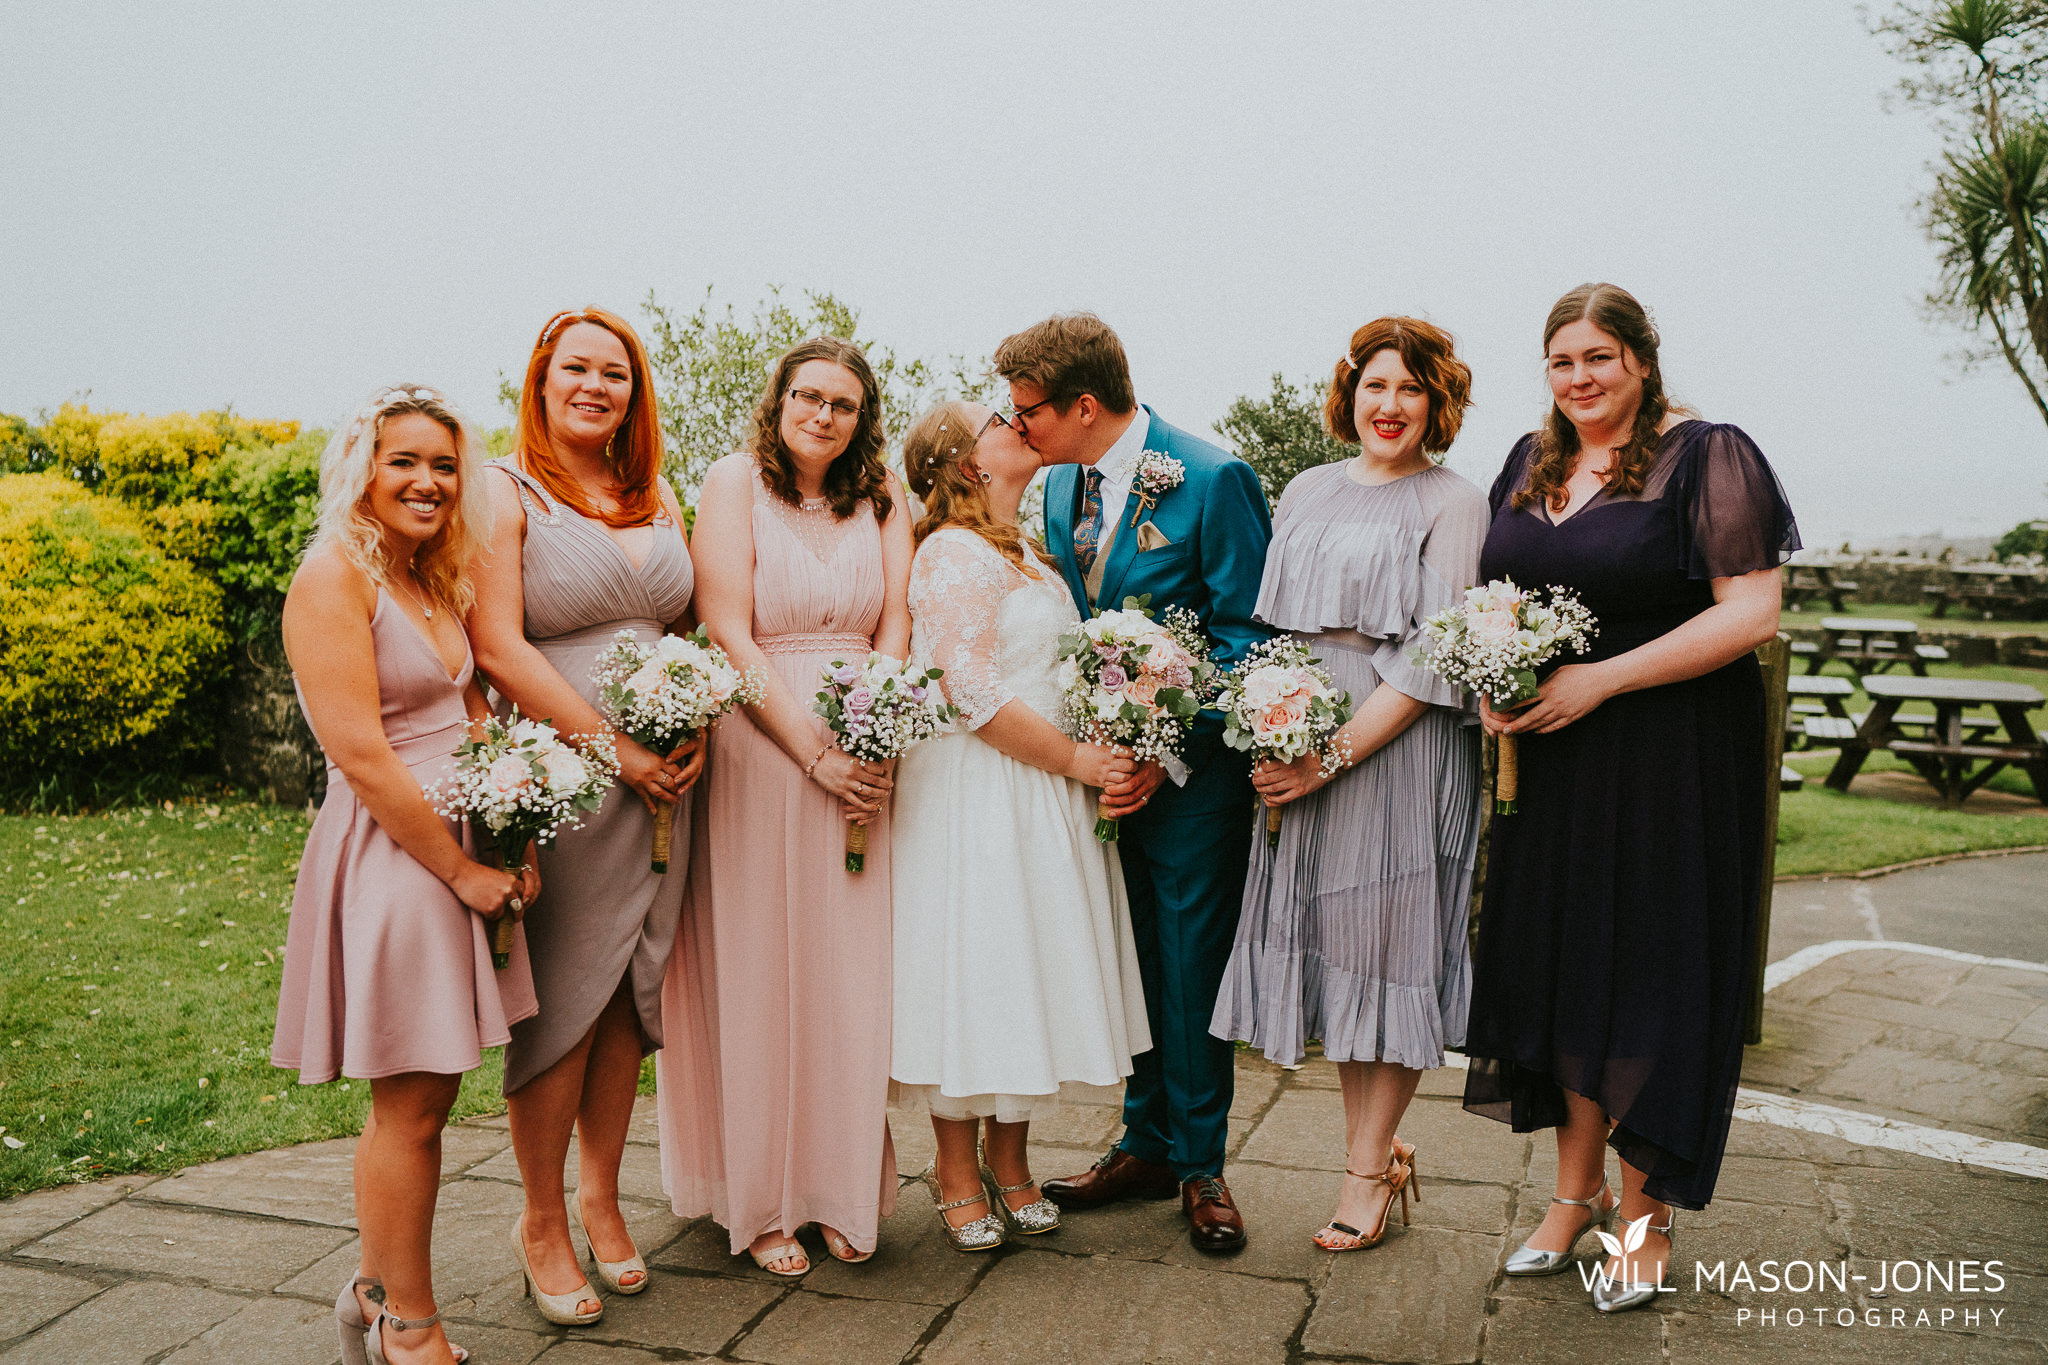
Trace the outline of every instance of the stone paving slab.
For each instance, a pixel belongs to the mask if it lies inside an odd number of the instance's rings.
[[[1299,1069],[1240,1052],[1228,1173],[1252,1232],[1246,1251],[1217,1259],[1190,1247],[1177,1199],[1069,1214],[1061,1231],[976,1257],[951,1252],[916,1173],[932,1155],[930,1125],[914,1113],[890,1115],[904,1186],[870,1263],[841,1265],[806,1231],[815,1270],[799,1283],[767,1276],[706,1219],[677,1219],[661,1196],[652,1103],[636,1108],[626,1159],[624,1215],[655,1273],[646,1294],[611,1298],[601,1324],[571,1331],[545,1324],[523,1295],[508,1243],[522,1197],[502,1115],[449,1130],[435,1231],[436,1288],[453,1337],[486,1365],[629,1365],[699,1359],[779,1365],[963,1362],[1292,1362],[1833,1361],[1849,1358],[1995,1362],[2048,1359],[2048,1182],[1749,1120],[1734,1124],[1715,1205],[1677,1216],[1676,1291],[1645,1311],[1604,1319],[1590,1310],[1579,1273],[1508,1280],[1499,1264],[1540,1220],[1554,1184],[1554,1144],[1463,1112],[1461,1069],[1426,1075],[1401,1133],[1420,1148],[1421,1199],[1379,1248],[1331,1256],[1308,1241],[1335,1207],[1344,1159],[1338,1070],[1313,1052]],[[16,1361],[334,1365],[333,1294],[357,1262],[350,1189],[353,1143],[342,1141],[237,1157],[161,1179],[132,1178],[53,1190],[0,1204],[0,1365]],[[1843,953],[1772,992],[1764,1043],[1746,1056],[1745,1086],[1938,1128],[2048,1147],[2048,976],[1883,948]],[[1729,1267],[1848,1258],[1859,1274],[1886,1263],[1997,1259],[2006,1285],[1998,1294],[1774,1292]],[[1035,1126],[1029,1155],[1041,1178],[1083,1170],[1114,1136],[1118,1110],[1097,1091],[1076,1092],[1057,1118]],[[1911,918],[1882,882],[1814,913],[1799,909],[1811,886],[1780,887],[1780,930],[1797,937],[1800,917]],[[1813,1325],[1821,1306],[1858,1315],[1857,1328]],[[1695,1283],[1693,1262],[1725,1271],[1721,1283]],[[1877,1328],[1862,1318],[1902,1311],[1904,1326]]]

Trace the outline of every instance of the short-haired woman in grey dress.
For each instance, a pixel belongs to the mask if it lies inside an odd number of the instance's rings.
[[[1358,329],[1333,378],[1324,413],[1331,435],[1361,447],[1355,458],[1310,469],[1291,481],[1280,501],[1255,616],[1308,641],[1357,709],[1340,734],[1344,765],[1326,778],[1318,756],[1256,768],[1253,782],[1264,802],[1289,809],[1274,850],[1256,838],[1237,936],[1214,1014],[1212,1033],[1254,1044],[1276,1063],[1295,1064],[1313,1037],[1339,1065],[1346,1110],[1347,1174],[1335,1213],[1313,1240],[1334,1253],[1379,1243],[1397,1194],[1405,1207],[1417,1153],[1395,1134],[1424,1070],[1442,1066],[1445,1046],[1462,1045],[1470,988],[1465,914],[1479,824],[1479,731],[1465,695],[1416,663],[1423,619],[1456,603],[1474,580],[1489,510],[1483,493],[1437,461],[1454,440],[1469,402],[1470,375],[1445,332],[1417,319],[1387,316]]]
[[[540,1013],[514,1029],[505,1062],[505,1090],[526,1203],[511,1236],[526,1288],[548,1321],[578,1325],[596,1320],[603,1306],[583,1277],[570,1235],[563,1166],[572,1129],[579,1138],[578,1214],[599,1278],[612,1293],[638,1294],[649,1280],[617,1206],[618,1178],[643,1056],[662,1045],[660,991],[680,919],[688,850],[687,802],[678,802],[701,768],[701,737],[665,756],[614,734],[622,775],[599,809],[541,851],[544,891],[525,919]],[[694,579],[675,495],[662,476],[661,434],[646,353],[629,323],[612,313],[591,308],[556,315],[543,330],[526,367],[515,455],[492,464],[497,529],[469,625],[480,667],[503,699],[571,736],[610,731],[595,707],[594,660],[624,628],[650,643],[687,614]],[[666,875],[650,870],[655,811],[674,821],[674,843]]]

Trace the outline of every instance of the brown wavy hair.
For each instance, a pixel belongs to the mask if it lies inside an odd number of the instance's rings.
[[[515,446],[529,472],[558,500],[584,515],[617,528],[649,524],[664,510],[656,485],[664,463],[663,439],[655,390],[645,349],[632,326],[622,317],[594,306],[556,313],[542,329],[530,356],[520,397]],[[548,430],[542,386],[562,335],[575,323],[590,323],[613,333],[627,350],[633,389],[626,412],[616,434],[610,462],[618,511],[601,514],[561,463]]]
[[[977,427],[966,403],[950,400],[919,417],[904,439],[904,459],[908,484],[924,510],[913,529],[915,542],[921,544],[930,534],[949,526],[968,530],[980,536],[1031,579],[1041,577],[1023,550],[1027,542],[1042,555],[1043,547],[1027,539],[1016,525],[1000,521],[991,511],[984,485],[969,467]]]
[[[862,389],[861,411],[847,448],[828,466],[822,489],[838,520],[852,515],[862,500],[872,505],[877,522],[885,522],[893,508],[883,456],[886,440],[882,393],[873,371],[858,345],[839,338],[823,336],[801,342],[785,353],[776,364],[756,410],[750,448],[759,465],[763,481],[769,491],[794,506],[801,506],[802,496],[797,484],[794,459],[780,438],[780,424],[787,393],[797,369],[810,360],[827,360],[853,373]]]
[[[1082,312],[1054,315],[1001,341],[991,361],[1001,379],[1025,381],[1039,388],[1055,410],[1064,415],[1084,392],[1093,395],[1106,411],[1119,414],[1137,410],[1127,356],[1116,333],[1094,313]]]
[[[1454,337],[1429,322],[1412,317],[1385,316],[1363,325],[1353,334],[1346,355],[1337,364],[1325,401],[1324,418],[1329,435],[1346,444],[1360,444],[1355,423],[1355,397],[1363,367],[1381,350],[1395,350],[1410,373],[1421,383],[1429,402],[1429,419],[1422,440],[1422,451],[1440,462],[1459,434],[1466,409],[1471,406],[1471,368],[1456,356]]]
[[[1605,282],[1583,284],[1561,297],[1550,311],[1542,336],[1545,357],[1552,339],[1561,328],[1584,319],[1616,339],[1641,370],[1643,391],[1627,443],[1616,451],[1603,486],[1612,494],[1631,495],[1639,493],[1660,445],[1660,427],[1672,411],[1690,415],[1691,410],[1666,396],[1658,355],[1660,336],[1647,310],[1625,288]],[[1570,500],[1565,484],[1581,446],[1576,428],[1554,401],[1536,434],[1526,485],[1513,495],[1513,505],[1522,509],[1543,501],[1554,511],[1563,509]]]

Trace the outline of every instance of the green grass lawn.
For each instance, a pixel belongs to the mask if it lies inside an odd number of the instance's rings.
[[[1799,792],[1787,792],[1781,799],[1776,866],[1778,876],[1851,872],[1966,851],[2048,844],[2048,817],[1991,815],[1941,809],[1837,792],[1814,782]],[[1831,759],[1802,762],[1802,769],[1816,764],[1823,774]]]
[[[359,1131],[370,1096],[364,1081],[304,1087],[268,1063],[292,879],[309,822],[301,811],[266,804],[184,804],[76,817],[0,816],[0,1106],[0,1195],[119,1172],[172,1169],[230,1154]],[[499,1108],[500,1060],[494,1052],[465,1082],[458,1114]]]

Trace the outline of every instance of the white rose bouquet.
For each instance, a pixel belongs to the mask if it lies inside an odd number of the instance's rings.
[[[1454,684],[1485,695],[1494,710],[1511,710],[1535,700],[1539,689],[1535,670],[1565,648],[1584,654],[1598,628],[1591,613],[1565,589],[1552,586],[1547,604],[1539,602],[1528,592],[1505,578],[1466,590],[1464,604],[1426,619],[1422,629],[1430,642],[1418,661]],[[1512,815],[1517,809],[1518,776],[1515,735],[1500,734],[1495,813]]]
[[[1210,645],[1192,611],[1170,607],[1155,621],[1144,597],[1126,598],[1122,609],[1101,612],[1061,638],[1058,679],[1062,689],[1061,725],[1080,740],[1119,749],[1142,761],[1154,761],[1185,776],[1180,756],[1189,725],[1214,685],[1216,669],[1209,657]],[[1107,815],[1099,799],[1095,835],[1103,842],[1114,842],[1119,836],[1119,821]]]
[[[663,635],[653,644],[640,643],[632,629],[618,631],[614,644],[598,656],[590,678],[598,686],[599,708],[608,723],[658,754],[666,754],[709,727],[713,721],[740,704],[757,704],[764,698],[761,678],[741,673],[701,626],[689,636]],[[672,836],[672,802],[657,801],[650,868],[657,873],[667,873]]]
[[[1308,644],[1295,636],[1283,636],[1256,644],[1223,679],[1219,695],[1211,707],[1225,715],[1224,741],[1230,748],[1252,754],[1255,760],[1286,764],[1312,753],[1320,755],[1322,775],[1333,776],[1349,757],[1349,744],[1338,739],[1338,732],[1353,714],[1352,700],[1312,654]],[[1267,806],[1266,830],[1269,847],[1277,846],[1283,807]]]
[[[933,737],[960,715],[958,709],[945,701],[935,688],[944,670],[906,671],[904,663],[872,651],[861,665],[835,659],[822,668],[823,685],[814,699],[814,711],[825,720],[843,752],[861,762],[885,762],[898,757],[912,746]],[[848,824],[844,859],[847,872],[863,872],[868,832],[865,824]]]
[[[509,724],[493,716],[484,722],[481,737],[467,739],[455,751],[456,766],[453,775],[427,792],[443,816],[467,818],[494,846],[501,866],[510,870],[514,859],[521,858],[530,843],[548,844],[563,828],[580,828],[579,815],[597,809],[619,771],[610,735],[578,737],[581,747],[571,747],[547,721],[521,718],[515,707]],[[522,907],[515,898],[511,911],[493,925],[492,944],[494,964],[501,969],[509,965],[512,927]]]

